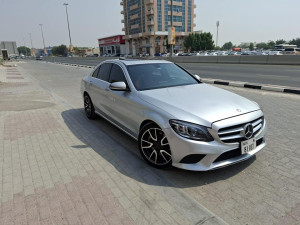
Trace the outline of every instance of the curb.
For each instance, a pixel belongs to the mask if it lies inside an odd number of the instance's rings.
[[[299,89],[292,87],[287,87],[271,85],[261,84],[256,84],[238,81],[214,80],[216,79],[201,78],[201,81],[212,84],[223,85],[230,86],[247,88],[261,90],[269,91],[286,93],[295,94],[300,94],[300,89]],[[46,61],[51,63],[64,65],[77,67],[94,68],[93,66],[82,65],[65,63],[58,62],[54,62]]]
[[[216,80],[213,79],[201,78],[201,81],[212,84],[223,85],[230,86],[247,88],[254,89],[270,91],[287,93],[294,94],[300,94],[300,89],[299,89],[292,87],[287,87],[271,85],[261,84],[254,84],[245,82],[235,81]]]
[[[94,68],[94,66],[81,65],[77,64],[73,64],[65,63],[58,62],[44,61],[48,63],[59,64],[67,66],[81,67],[90,68]]]

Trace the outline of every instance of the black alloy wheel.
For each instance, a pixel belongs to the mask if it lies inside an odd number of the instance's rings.
[[[172,163],[172,156],[169,144],[167,138],[161,128],[159,128],[156,124],[152,123],[149,123],[142,128],[140,132],[139,139],[139,147],[142,157],[152,166],[161,169],[163,169],[171,167]]]
[[[95,112],[93,104],[88,94],[85,94],[84,97],[84,105],[85,113],[88,119],[95,119],[96,115],[95,116]]]

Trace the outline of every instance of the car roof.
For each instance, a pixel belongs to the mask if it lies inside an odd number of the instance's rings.
[[[113,60],[107,60],[103,62],[119,62],[125,64],[126,66],[129,65],[138,65],[147,64],[164,63],[173,63],[165,60],[147,60],[131,59],[115,59]]]

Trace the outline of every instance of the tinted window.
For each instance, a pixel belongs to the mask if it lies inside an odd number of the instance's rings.
[[[92,75],[92,77],[97,78],[97,73],[98,75],[99,69],[101,67],[98,67],[94,72]]]
[[[111,70],[111,72],[109,80],[110,83],[122,81],[126,83],[127,83],[126,80],[125,76],[120,66],[119,66],[115,64],[114,64]]]
[[[98,78],[100,79],[108,82],[110,72],[112,64],[108,63],[105,63],[101,65],[100,70],[98,74]]]
[[[177,86],[196,84],[199,82],[188,73],[176,65],[172,63],[157,63],[153,64],[132,65],[127,67],[128,69],[129,75],[134,85],[137,90],[145,90]]]

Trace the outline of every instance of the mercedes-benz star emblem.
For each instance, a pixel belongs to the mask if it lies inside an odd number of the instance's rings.
[[[246,139],[248,139],[252,138],[253,134],[253,127],[251,123],[249,123],[245,125],[243,129],[242,134]]]

